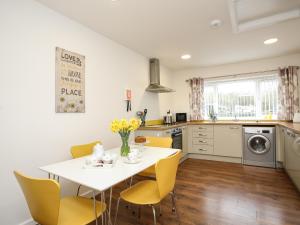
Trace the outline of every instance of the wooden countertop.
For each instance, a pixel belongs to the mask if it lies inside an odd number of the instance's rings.
[[[274,125],[272,126],[278,125],[289,129],[295,132],[300,133],[300,123],[296,123],[285,121],[278,121],[272,120],[274,121],[218,121],[214,122],[210,121],[192,121],[184,123],[181,123],[173,125],[156,125],[141,127],[137,130],[154,130],[161,131],[175,128],[190,125],[250,125],[263,126],[267,126]]]
[[[172,125],[151,125],[138,128],[138,130],[154,130],[161,131],[175,128],[179,127],[186,126],[188,125],[188,121],[187,123],[180,123]]]

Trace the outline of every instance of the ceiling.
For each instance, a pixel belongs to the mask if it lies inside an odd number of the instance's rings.
[[[183,0],[88,0],[36,0],[39,2],[67,16],[125,46],[138,52],[147,57],[158,57],[162,64],[172,69],[179,69],[223,64],[276,56],[300,52],[300,18],[292,19],[263,27],[242,32],[234,32],[230,12],[230,3],[234,3],[236,14],[236,19],[240,22],[247,22],[295,9],[300,9],[300,0]],[[214,19],[222,19],[222,26],[216,29],[210,28],[210,22]],[[275,45],[264,45],[263,40],[276,36],[279,40]],[[179,57],[184,54],[191,54],[192,58],[188,60],[183,60]]]

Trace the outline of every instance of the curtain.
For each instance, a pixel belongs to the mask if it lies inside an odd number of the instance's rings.
[[[190,88],[189,98],[190,110],[190,120],[202,120],[204,119],[204,115],[203,111],[204,107],[204,80],[201,78],[193,78],[189,80],[188,80]]]
[[[299,87],[300,89],[299,82],[298,71],[299,67],[291,66],[284,68],[279,68],[279,94],[278,92],[279,100],[279,107],[278,118],[282,120],[292,120],[294,115],[294,113],[299,112]]]

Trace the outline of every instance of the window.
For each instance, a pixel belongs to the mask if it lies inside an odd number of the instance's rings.
[[[210,111],[216,113],[218,119],[272,119],[277,119],[278,103],[278,80],[276,75],[269,75],[269,76],[249,78],[245,79],[233,80],[212,81],[206,80],[204,86],[204,92],[205,118],[208,119]]]

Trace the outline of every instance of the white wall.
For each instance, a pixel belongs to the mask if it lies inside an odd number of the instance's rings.
[[[278,67],[282,67],[292,65],[300,66],[300,54],[294,54],[290,55],[272,58],[243,62],[223,65],[217,66],[197,68],[193,69],[176,71],[172,76],[172,88],[176,89],[176,92],[172,94],[172,110],[175,112],[189,112],[189,95],[188,97],[189,89],[188,85],[184,80],[194,77],[201,77],[205,78],[219,76],[236,74],[269,70],[277,69]]]
[[[22,194],[13,174],[13,170],[19,170],[29,175],[41,177],[45,177],[44,173],[38,170],[39,166],[70,158],[69,149],[71,145],[90,142],[99,139],[104,143],[105,148],[115,147],[119,145],[120,138],[109,131],[109,122],[115,118],[128,117],[133,116],[137,110],[148,108],[149,114],[148,119],[157,119],[164,113],[170,101],[168,95],[162,96],[144,91],[149,82],[148,69],[148,59],[128,49],[49,9],[32,0],[1,0],[0,5],[0,60],[1,64],[0,81],[0,142],[1,150],[0,175],[1,181],[0,190],[0,224],[11,225],[18,224],[30,217]],[[86,113],[78,114],[55,114],[55,50],[56,46],[85,55],[86,59]],[[133,91],[132,113],[127,113],[125,109],[124,94],[124,89],[130,87]],[[162,84],[169,81],[167,68],[162,68]],[[71,189],[75,192],[74,188],[64,184],[62,192],[66,193]]]

